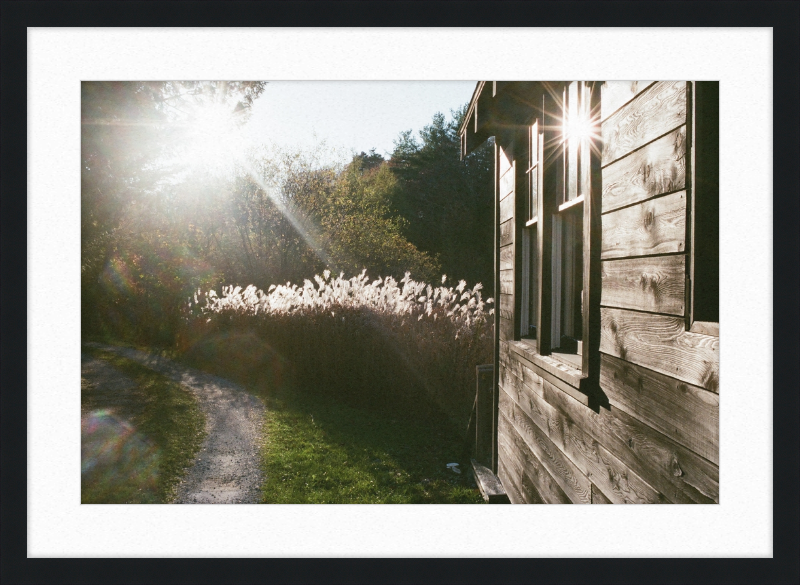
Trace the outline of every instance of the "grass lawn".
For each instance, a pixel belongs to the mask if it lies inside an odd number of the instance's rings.
[[[378,415],[348,406],[329,398],[302,397],[284,392],[282,397],[266,396],[267,414],[263,457],[266,479],[263,489],[263,503],[484,503],[473,481],[468,461],[462,458],[462,445],[441,427],[412,421],[399,416],[395,418],[388,414]],[[460,462],[461,474],[456,474],[445,466],[452,462]]]
[[[107,362],[133,380],[134,386],[126,390],[123,397],[94,392],[82,379],[82,409],[88,413],[82,420],[82,503],[164,503],[172,500],[183,473],[192,461],[204,438],[205,419],[193,396],[178,384],[159,374],[135,362],[101,350],[83,348],[84,352]]]

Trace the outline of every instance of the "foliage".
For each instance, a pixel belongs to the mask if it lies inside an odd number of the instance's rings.
[[[400,277],[407,269],[427,277],[438,272],[438,264],[407,241],[402,233],[402,221],[392,212],[391,201],[396,180],[379,155],[356,155],[350,163],[340,168],[336,166],[320,166],[315,153],[295,153],[279,152],[252,162],[247,172],[237,176],[231,196],[231,212],[247,265],[233,280],[255,282],[262,288],[273,282],[299,280],[326,268],[336,271],[357,272],[365,268],[372,273]]]
[[[270,469],[280,469],[296,497],[307,471],[327,460],[332,470],[342,458],[356,466],[324,481],[363,483],[359,498],[323,491],[314,498],[330,501],[470,501],[476,495],[462,483],[453,484],[440,474],[441,457],[456,459],[448,439],[463,433],[474,396],[475,365],[492,361],[492,299],[483,300],[480,283],[469,290],[463,280],[456,287],[427,285],[442,269],[472,281],[492,282],[492,224],[491,153],[484,148],[460,162],[457,126],[463,110],[448,121],[439,113],[415,140],[410,131],[401,135],[389,162],[372,149],[331,164],[321,162],[327,152],[253,151],[220,173],[204,166],[219,150],[192,159],[192,121],[207,105],[218,107],[238,125],[246,121],[250,107],[266,87],[263,82],[87,82],[82,84],[81,241],[82,337],[113,337],[151,346],[176,348],[193,363],[243,382],[298,389],[293,395],[267,396],[286,407],[270,419],[279,450],[268,451]],[[120,361],[119,366],[141,381],[143,403],[163,409],[166,417],[179,406],[168,389]],[[167,451],[175,446],[163,432],[167,424],[193,425],[187,409],[177,420],[141,419]],[[400,454],[391,445],[391,432],[413,448]],[[272,483],[270,501],[286,501],[283,487]],[[365,408],[380,426],[373,436],[362,412]],[[325,422],[322,428],[306,422],[305,413]],[[342,445],[351,443],[365,448],[362,454]],[[254,283],[244,288],[223,283]],[[361,275],[345,280],[343,273]]]
[[[484,270],[491,248],[479,226],[491,224],[475,205],[482,175],[480,155],[459,162],[455,120],[446,122],[440,114],[421,132],[422,144],[405,135],[389,162],[373,150],[354,155],[348,163],[321,164],[322,150],[306,153],[286,151],[257,152],[224,175],[180,163],[180,153],[191,147],[192,135],[186,122],[205,105],[221,105],[233,113],[232,119],[243,123],[254,100],[265,90],[263,82],[86,82],[82,84],[82,321],[84,337],[113,336],[161,346],[172,345],[177,328],[177,308],[190,290],[218,287],[225,282],[250,282],[262,288],[274,282],[299,281],[324,269],[356,273],[365,268],[370,274],[400,278],[408,269],[424,281],[434,278],[444,265],[461,274],[491,282],[491,274]]]
[[[295,285],[272,286],[267,293],[253,287],[225,287],[219,297],[214,290],[199,293],[188,303],[186,326],[180,338],[181,349],[198,364],[212,363],[226,371],[242,352],[259,355],[260,377],[288,375],[295,385],[337,397],[359,407],[383,411],[393,407],[409,416],[423,417],[439,409],[455,427],[465,429],[474,396],[475,366],[491,361],[492,342],[491,299],[483,301],[480,284],[469,290],[463,280],[456,287],[432,286],[412,280],[408,273],[399,282],[390,277],[370,282],[364,271],[352,279],[332,278],[328,272],[315,277],[316,285],[307,279],[302,287]],[[230,338],[231,331],[248,332],[261,344],[231,349]]]
[[[426,280],[434,277],[440,269],[436,261],[420,251],[402,235],[404,222],[393,214],[391,199],[398,182],[386,163],[376,163],[364,155],[355,157],[340,176],[323,209],[321,223],[325,233],[331,269],[348,273],[355,273],[363,269],[372,274],[400,277],[407,270]]]
[[[493,283],[493,219],[494,215],[493,186],[493,145],[488,143],[461,160],[458,128],[467,110],[466,106],[452,112],[449,121],[441,112],[434,115],[432,122],[420,131],[420,140],[416,140],[411,129],[401,133],[397,140],[389,164],[398,181],[394,204],[404,221],[403,233],[416,248],[437,257],[444,272],[472,281]]]
[[[264,88],[264,82],[83,82],[82,86],[81,185],[81,301],[83,334],[88,337],[113,333],[127,336],[132,328],[140,333],[153,328],[145,323],[154,317],[153,312],[137,313],[140,306],[159,307],[156,312],[169,312],[176,307],[176,302],[194,287],[205,283],[204,275],[187,274],[185,258],[202,263],[190,246],[191,234],[177,213],[176,179],[184,170],[174,163],[174,157],[187,143],[187,107],[199,108],[212,101],[230,108],[243,121],[249,108]],[[166,275],[169,282],[149,280],[140,260],[146,264],[159,263],[159,274]],[[160,326],[154,338],[145,337],[146,341],[156,343],[168,340],[171,334],[166,326]],[[135,293],[141,296],[136,307],[129,302]],[[120,273],[127,274],[127,282],[119,278]]]

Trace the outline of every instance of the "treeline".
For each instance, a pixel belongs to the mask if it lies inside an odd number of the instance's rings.
[[[460,161],[457,128],[464,111],[453,112],[450,119],[438,113],[415,139],[411,130],[401,133],[388,160],[373,150],[338,163],[325,162],[327,152],[292,152],[260,149],[222,169],[195,164],[184,156],[192,140],[186,113],[214,103],[232,112],[232,123],[245,124],[252,104],[269,87],[261,82],[85,82],[82,86],[82,332],[85,337],[112,335],[160,345],[173,344],[187,300],[198,289],[220,288],[224,284],[254,285],[265,290],[271,285],[300,282],[327,269],[350,277],[365,269],[371,278],[391,276],[400,280],[408,270],[417,281],[435,282],[444,272],[451,281],[483,282],[487,296],[492,296],[492,151],[487,147]]]

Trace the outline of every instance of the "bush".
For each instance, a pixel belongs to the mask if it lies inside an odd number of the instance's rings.
[[[315,276],[316,285],[307,279],[303,285],[271,286],[267,293],[252,287],[224,287],[219,297],[215,291],[199,292],[188,302],[186,324],[179,338],[180,350],[198,365],[213,363],[215,369],[241,380],[259,380],[275,388],[287,380],[307,392],[324,392],[358,406],[417,417],[444,413],[451,423],[465,429],[474,398],[475,365],[492,361],[492,299],[482,300],[480,283],[468,290],[463,280],[455,287],[435,286],[411,280],[409,273],[398,282],[390,277],[369,282],[365,271],[352,279],[332,278],[327,270],[322,276]]]

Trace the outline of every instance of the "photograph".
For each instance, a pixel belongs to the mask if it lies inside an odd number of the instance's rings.
[[[468,3],[191,2],[180,11],[160,10],[175,3],[56,3],[13,0],[3,11],[3,280],[5,287],[3,363],[3,582],[436,583],[797,582],[797,431],[797,258],[798,157],[797,58],[800,9],[781,2],[695,3],[685,10],[661,3]],[[677,504],[627,509],[519,504]]]
[[[720,504],[719,82],[714,80],[644,81],[606,80],[517,81],[81,80],[80,93],[80,504],[501,504]]]

